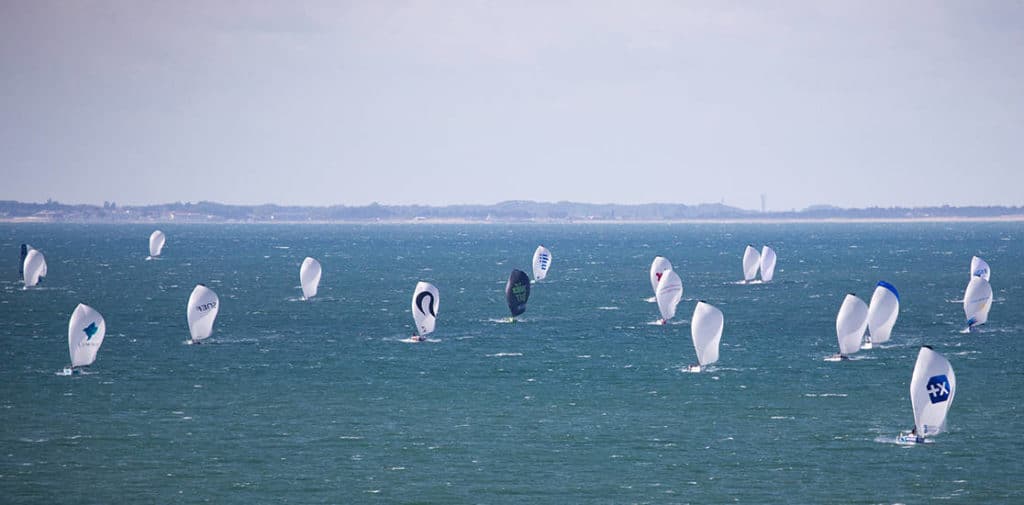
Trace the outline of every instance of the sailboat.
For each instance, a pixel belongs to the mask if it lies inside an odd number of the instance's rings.
[[[515,268],[511,273],[507,282],[505,291],[507,303],[511,313],[510,321],[515,323],[515,317],[520,315],[525,312],[527,303],[530,293],[530,279],[525,273]]]
[[[771,282],[773,278],[777,260],[776,254],[773,248],[766,245],[762,249],[760,256],[760,274],[762,282]]]
[[[656,294],[659,282],[664,272],[674,269],[671,263],[667,258],[658,255],[653,261],[651,266],[649,275],[652,289],[652,291]],[[647,300],[652,303],[656,302],[656,296]]]
[[[748,245],[745,250],[743,260],[744,282],[749,283],[755,280],[760,264],[760,253],[752,245]]]
[[[419,281],[415,288],[412,299],[412,312],[415,325],[419,334],[411,336],[410,341],[417,342],[425,341],[427,335],[434,331],[435,327],[437,314],[439,307],[439,291],[435,286],[427,282]]]
[[[659,281],[656,293],[656,298],[661,317],[658,323],[663,325],[675,316],[677,306],[681,299],[683,292],[683,287],[680,277],[672,270],[664,271]]]
[[[198,344],[212,334],[213,326],[219,310],[219,299],[216,293],[203,284],[197,284],[192,292],[188,301],[187,316],[191,338],[187,343]]]
[[[973,256],[971,261],[970,272],[971,276],[977,276],[981,277],[987,281],[990,281],[990,277],[991,271],[989,266],[985,260],[977,256]]]
[[[882,344],[890,339],[892,329],[899,315],[899,294],[894,286],[884,281],[879,281],[871,298],[868,310],[868,334],[861,348],[870,350],[874,344]]]
[[[914,414],[915,428],[909,433],[901,433],[898,440],[902,443],[925,443],[928,437],[938,434],[944,429],[946,416],[953,402],[956,391],[956,377],[949,361],[941,354],[935,351],[929,346],[922,346],[917,357],[910,386],[910,395]]]
[[[68,335],[69,352],[71,364],[64,368],[58,375],[69,375],[81,373],[83,368],[89,366],[95,361],[97,353],[103,341],[105,334],[105,321],[101,314],[91,307],[84,304],[78,304],[69,320]]]
[[[27,251],[23,263],[23,280],[25,289],[36,286],[47,273],[47,266],[45,258],[41,252],[31,247],[26,245]]]
[[[156,230],[149,236],[149,258],[155,258],[159,257],[166,242],[166,236],[162,231]]]
[[[552,258],[551,252],[547,248],[540,244],[534,252],[532,265],[534,277],[534,282],[542,280],[546,277],[551,264]]]
[[[856,353],[859,349],[868,323],[867,319],[868,307],[862,300],[852,293],[846,295],[837,315],[836,324],[836,329],[839,346],[839,353],[825,358],[825,361],[838,361],[848,359],[850,355]]]
[[[719,347],[724,325],[724,315],[718,308],[711,305],[702,300],[696,305],[691,322],[691,335],[699,364],[689,366],[689,372],[700,372],[708,365],[717,362],[719,355]]]
[[[985,324],[987,320],[993,296],[992,288],[988,281],[983,277],[979,276],[973,276],[970,281],[965,291],[963,304],[966,321],[966,326],[965,331],[970,331],[971,328]]]
[[[303,261],[300,267],[300,281],[303,293],[303,299],[307,300],[313,297],[317,294],[322,272],[321,264],[315,259],[311,257],[306,257]]]

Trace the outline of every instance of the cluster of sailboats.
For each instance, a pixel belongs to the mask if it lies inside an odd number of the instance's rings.
[[[691,320],[690,329],[698,363],[687,368],[691,372],[700,372],[707,366],[718,361],[719,345],[724,328],[724,316],[720,309],[701,299],[696,305]],[[683,287],[681,278],[675,271],[669,259],[658,255],[653,261],[650,270],[650,281],[655,293],[653,301],[657,303],[661,317],[656,323],[663,325],[675,317],[677,307],[683,296]],[[774,262],[771,269],[774,270]]]
[[[748,245],[744,251],[743,260],[744,283],[752,283],[757,282],[757,275],[760,270],[761,282],[771,282],[774,276],[777,259],[774,249],[766,245],[762,247],[760,252],[752,245]]]
[[[888,341],[899,314],[899,294],[894,286],[884,281],[879,281],[868,305],[853,293],[846,294],[836,318],[836,330],[839,346],[839,353],[826,358],[826,361],[839,361],[848,359],[853,354],[863,349],[872,349],[874,344],[880,344]]]
[[[899,314],[900,297],[896,287],[886,281],[878,281],[869,305],[852,293],[846,295],[837,314],[836,324],[839,352],[825,361],[842,361],[859,351],[888,341]],[[900,443],[921,443],[941,431],[956,390],[956,379],[949,361],[929,346],[920,349],[912,378],[910,390],[915,419],[914,430],[899,435]],[[102,315],[89,305],[79,304],[69,319],[68,338],[71,363],[57,374],[69,376],[80,372],[94,362],[105,335],[106,325]],[[691,372],[700,372],[719,360],[719,349],[725,321],[723,311],[701,299],[695,306],[689,327],[698,363],[686,368]],[[674,318],[683,293],[682,280],[666,257],[656,256],[650,268],[650,282],[656,296],[648,300],[657,304],[661,317],[656,324],[666,324]],[[525,312],[532,284],[545,279],[552,264],[552,252],[542,245],[535,250],[532,263],[533,277],[518,269],[513,269],[506,284],[506,300],[511,314],[510,322]],[[971,276],[963,300],[967,330],[986,322],[992,299],[989,265],[976,255],[970,265]],[[186,344],[198,344],[212,335],[220,303],[217,294],[204,284],[197,284],[189,296],[186,311],[190,337]],[[424,342],[435,329],[439,309],[440,293],[436,286],[426,281],[418,281],[413,291],[411,311],[417,332],[403,342]],[[743,255],[743,283],[767,283],[773,280],[777,259],[775,251],[766,245],[760,251],[748,244]],[[35,286],[46,276],[46,261],[42,253],[29,245],[21,244],[21,268],[25,289]],[[304,301],[317,296],[323,268],[316,258],[306,257],[300,265],[299,276]],[[166,235],[157,229],[149,238],[149,259],[159,258],[166,243]]]

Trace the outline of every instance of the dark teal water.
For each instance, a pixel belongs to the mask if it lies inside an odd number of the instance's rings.
[[[145,262],[149,226],[0,225],[0,498],[8,503],[1024,503],[1021,336],[1024,332],[1023,224],[670,225],[161,226],[168,238],[163,259]],[[952,361],[959,385],[947,428],[931,445],[907,447],[894,444],[896,433],[913,425],[907,388],[919,345],[930,344]],[[837,348],[833,321],[844,294],[852,290],[866,300],[881,278],[899,287],[902,311],[890,344],[839,364],[821,361]],[[67,319],[79,301],[96,307],[107,319],[107,337],[89,376],[54,376],[67,362]],[[695,360],[687,322],[698,298],[719,306],[726,316],[720,363],[709,373],[691,374],[679,370]],[[548,245],[555,259],[547,281],[534,286],[527,312],[518,324],[505,324],[504,282],[512,268],[526,269],[537,243]],[[981,332],[961,335],[963,294],[973,253],[990,262],[996,302]],[[658,327],[647,274],[650,262],[658,253],[671,259],[685,284],[679,324]],[[184,309],[191,288],[201,281],[220,293],[221,307],[211,345],[188,346]],[[442,292],[435,343],[400,343],[413,331],[409,298],[417,280],[432,281]],[[768,242],[779,254],[775,283],[738,286],[742,248]],[[26,241],[45,253],[50,271],[41,288],[23,291],[17,276],[18,244]],[[319,258],[325,268],[319,297],[299,302],[298,267],[305,255]]]

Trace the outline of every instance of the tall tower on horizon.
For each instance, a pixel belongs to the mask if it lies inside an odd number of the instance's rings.
[[[764,213],[766,212],[766,198],[767,194],[763,193],[761,195],[760,193],[761,205],[761,212]]]

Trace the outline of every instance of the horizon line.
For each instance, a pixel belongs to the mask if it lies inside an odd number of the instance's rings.
[[[259,203],[228,203],[212,200],[184,201],[180,200],[156,203],[118,205],[116,201],[105,201],[101,203],[68,203],[50,198],[43,202],[29,202],[17,200],[0,200],[0,204],[35,205],[56,205],[74,207],[121,208],[138,208],[183,205],[187,206],[210,204],[232,207],[326,208],[339,207],[355,208],[366,207],[417,207],[434,208],[457,207],[486,207],[520,203],[528,204],[555,205],[565,204],[572,205],[638,207],[647,206],[683,206],[690,207],[717,206],[756,214],[789,213],[822,210],[851,211],[881,209],[905,209],[909,210],[932,209],[1004,208],[1011,209],[1020,209],[1024,204],[1017,205],[999,204],[977,204],[955,205],[948,204],[910,205],[877,205],[854,207],[843,207],[826,203],[811,204],[801,208],[759,210],[731,205],[721,202],[684,203],[680,202],[659,202],[655,201],[640,203],[594,202],[567,200],[550,201],[521,199],[511,199],[490,203],[458,203],[438,204],[416,203],[384,203],[376,201],[365,204],[348,204],[344,203],[324,204],[285,204],[269,202]]]

